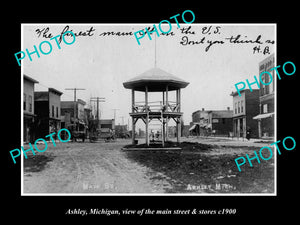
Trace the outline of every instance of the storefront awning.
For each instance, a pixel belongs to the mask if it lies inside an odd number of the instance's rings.
[[[189,131],[191,131],[195,129],[196,128],[196,124],[194,124],[194,126],[193,124],[191,128],[189,128]]]
[[[252,118],[255,119],[262,119],[266,118],[271,117],[274,115],[274,112],[270,113],[260,114]]]

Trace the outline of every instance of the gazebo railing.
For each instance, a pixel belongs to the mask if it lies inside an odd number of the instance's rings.
[[[133,106],[133,111],[134,113],[138,113],[147,112],[147,108],[149,112],[179,112],[179,103],[177,103],[173,101],[168,101],[168,104],[163,104],[163,101],[158,101],[148,102],[148,106],[147,107],[144,101],[140,102],[135,102],[135,104]]]

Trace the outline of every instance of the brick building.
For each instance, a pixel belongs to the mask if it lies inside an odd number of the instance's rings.
[[[78,98],[76,102],[72,101],[61,101],[61,124],[62,128],[66,128],[72,133],[73,137],[80,138],[84,140],[87,136],[87,129],[86,129],[88,125],[86,122],[87,119],[91,119],[92,115],[90,110],[86,110],[84,107],[86,104],[86,102]],[[88,121],[91,122],[92,120]],[[92,124],[89,125],[92,126]]]
[[[259,138],[263,138],[274,137],[274,122],[275,118],[274,113],[274,107],[275,81],[276,77],[275,70],[270,71],[270,69],[274,67],[274,54],[273,54],[268,57],[259,63],[259,74],[265,71],[267,71],[271,73],[273,78],[273,82],[272,83],[268,85],[264,85],[260,83],[259,96],[259,114],[254,117],[253,119],[257,120],[258,124],[258,134]],[[266,73],[262,75],[262,80],[265,84],[270,82],[270,77]]]
[[[195,111],[192,115],[192,122],[193,124],[190,129],[190,132],[195,135],[205,136],[209,135],[213,135],[228,136],[230,131],[231,133],[232,131],[232,120],[233,112],[228,106],[227,110],[205,110],[203,107],[202,110]]]
[[[228,136],[230,131],[231,132],[232,132],[232,128],[233,118],[232,120],[233,115],[233,111],[228,107],[228,109],[226,110],[213,110],[209,112],[209,120],[212,132],[213,135],[222,136]]]
[[[70,118],[70,121],[67,122],[72,122],[80,120],[84,121],[86,117],[85,115],[85,111],[84,107],[86,104],[86,102],[78,98],[76,102],[72,101],[61,101],[61,115],[64,116],[67,114],[68,114],[68,118]],[[75,108],[75,112],[74,114],[74,110]]]
[[[258,137],[258,125],[257,121],[253,119],[253,117],[259,114],[259,89],[253,89],[252,92],[248,89],[245,89],[241,91],[240,90],[241,96],[236,92],[232,92],[230,96],[233,96],[233,135],[236,137],[246,137],[246,134],[247,130],[251,130],[251,137]]]

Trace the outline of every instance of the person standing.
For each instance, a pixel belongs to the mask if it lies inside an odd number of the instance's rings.
[[[249,127],[247,127],[246,134],[246,139],[249,141],[251,137],[251,128]]]

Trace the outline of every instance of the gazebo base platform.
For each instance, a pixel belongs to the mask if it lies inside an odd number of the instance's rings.
[[[127,145],[122,148],[122,150],[181,150],[183,149],[177,146],[179,145],[175,142],[166,142],[163,148],[162,143],[161,141],[156,141],[154,142],[150,142],[149,146],[145,143],[137,145]]]
[[[165,147],[155,148],[151,147],[147,147],[145,148],[122,148],[122,150],[127,151],[171,151],[169,150],[173,151],[182,150],[182,148],[178,147]]]

